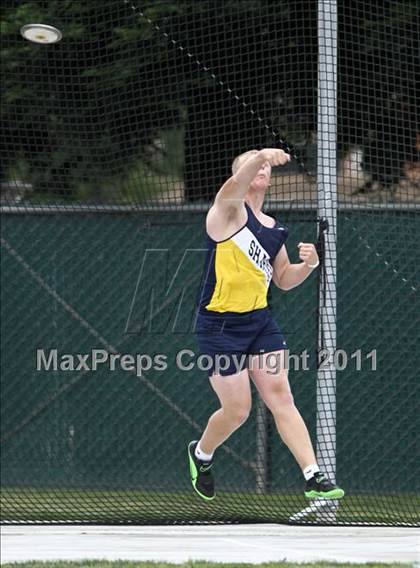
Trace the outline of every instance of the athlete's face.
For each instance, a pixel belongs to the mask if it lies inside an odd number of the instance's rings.
[[[270,183],[271,173],[271,166],[269,162],[265,162],[257,173],[254,179],[251,184],[250,188],[257,190],[266,190]]]

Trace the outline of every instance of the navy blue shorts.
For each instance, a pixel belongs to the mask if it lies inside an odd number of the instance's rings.
[[[213,373],[225,376],[235,374],[247,367],[249,356],[287,349],[286,341],[268,307],[244,314],[222,314],[211,312],[205,314],[199,312],[196,324],[196,332],[201,353],[211,358],[212,364],[208,371],[210,377]]]

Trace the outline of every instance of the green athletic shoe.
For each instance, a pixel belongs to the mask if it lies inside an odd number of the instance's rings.
[[[304,493],[306,498],[312,499],[314,498],[335,499],[339,499],[343,497],[345,493],[343,489],[334,484],[320,472],[317,472],[313,477],[306,482],[305,492]]]
[[[215,496],[213,475],[211,470],[213,463],[212,461],[206,462],[199,460],[195,455],[195,449],[199,441],[191,441],[188,446],[188,454],[191,479],[193,487],[200,497],[206,500],[212,500]]]

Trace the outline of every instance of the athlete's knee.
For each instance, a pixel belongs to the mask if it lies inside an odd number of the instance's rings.
[[[245,403],[240,405],[230,406],[226,406],[222,407],[224,413],[227,419],[238,426],[244,423],[248,419],[250,412],[251,408],[251,404]]]
[[[273,414],[281,414],[289,411],[295,407],[293,395],[290,391],[283,391],[278,393],[267,401],[267,405]]]
[[[282,407],[288,408],[289,407],[294,407],[294,398],[291,392],[289,391],[290,392],[285,392],[280,395],[278,402],[279,406]]]

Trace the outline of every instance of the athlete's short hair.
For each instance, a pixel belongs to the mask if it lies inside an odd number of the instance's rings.
[[[253,155],[257,154],[259,150],[253,149],[245,152],[237,156],[234,160],[232,164],[232,172],[233,176],[239,169],[240,165],[241,162],[246,161],[245,158],[247,159]]]

